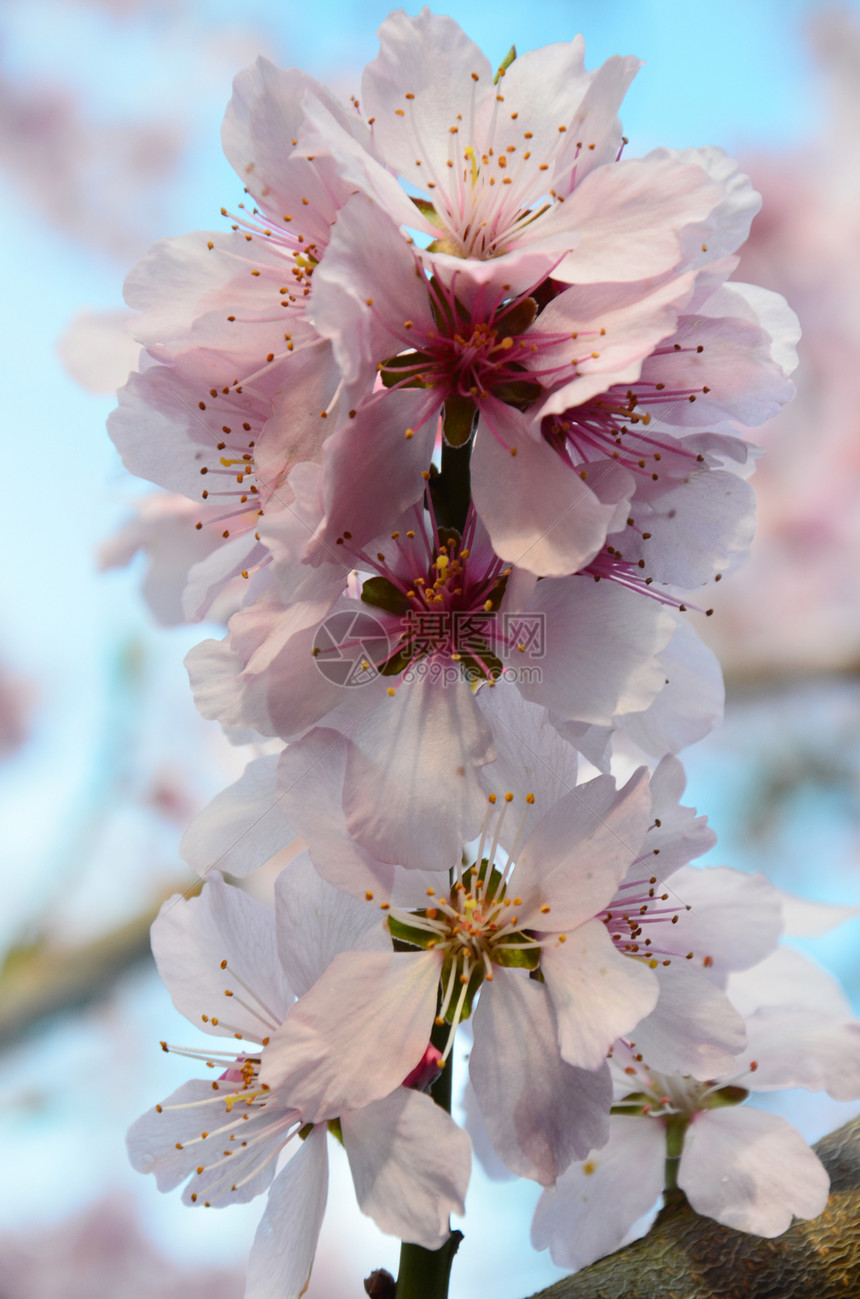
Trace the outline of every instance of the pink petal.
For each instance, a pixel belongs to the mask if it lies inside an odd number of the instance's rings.
[[[610,1118],[610,1134],[608,1144],[591,1153],[585,1162],[571,1166],[554,1189],[545,1191],[539,1200],[532,1228],[532,1243],[537,1250],[548,1247],[556,1266],[575,1270],[586,1266],[618,1248],[632,1225],[655,1204],[663,1189],[666,1152],[666,1139],[664,1125],[654,1120],[619,1116]]]
[[[468,1137],[430,1097],[400,1087],[388,1097],[341,1117],[343,1137],[361,1211],[371,1216],[381,1230],[431,1250],[439,1249],[450,1234],[449,1215],[465,1213],[464,1201],[471,1168],[471,1147]]]
[[[619,955],[601,921],[588,922],[569,934],[564,944],[542,949],[541,968],[556,1011],[562,1056],[570,1063],[586,1069],[598,1069],[614,1039],[632,1032],[640,1021],[653,1010],[658,994],[658,984],[651,971],[642,962]]]
[[[545,654],[539,665],[543,676],[539,684],[521,683],[524,696],[557,712],[560,717],[604,726],[618,716],[646,708],[665,687],[666,675],[658,657],[674,631],[673,618],[653,602],[609,582],[595,583],[590,576],[576,576],[562,579],[548,578],[539,583],[529,602],[529,613],[545,615],[547,628]]]
[[[328,1190],[327,1134],[324,1128],[315,1128],[277,1177],[270,1191],[267,1207],[257,1229],[249,1258],[245,1299],[299,1299],[304,1293],[309,1279],[326,1205]]]
[[[441,957],[430,953],[385,953],[352,951],[336,956],[318,982],[294,1005],[282,1027],[273,1034],[264,1054],[260,1078],[272,1086],[282,1088],[309,1123],[327,1120],[380,1099],[394,1090],[418,1063],[427,1047],[435,1013]]]
[[[614,466],[603,468],[599,485],[583,482],[543,439],[535,440],[524,417],[497,401],[487,400],[482,403],[483,418],[476,437],[472,460],[472,477],[475,505],[486,526],[497,554],[539,576],[564,576],[585,567],[604,544],[608,533],[626,519],[633,480],[627,472]]]
[[[555,1015],[546,989],[520,972],[497,967],[492,984],[485,982],[474,1020],[474,1044],[470,1058],[470,1077],[495,1149],[508,1166],[518,1174],[551,1186],[573,1159],[582,1157],[591,1147],[602,1144],[607,1134],[612,1088],[605,1064],[595,1072],[574,1067],[561,1059]]]
[[[394,697],[383,697],[380,706],[352,730],[344,795],[348,829],[365,850],[382,860],[429,870],[449,869],[460,857],[463,843],[477,835],[486,802],[477,780],[478,770],[495,756],[490,731],[465,680],[450,682],[423,677],[398,684]]]
[[[715,1219],[726,1226],[768,1238],[778,1236],[790,1226],[793,1217],[813,1219],[826,1208],[830,1180],[819,1160],[797,1131],[784,1118],[749,1107],[732,1107],[696,1114],[687,1132],[678,1171],[678,1183],[696,1212]]]
[[[274,913],[237,888],[229,887],[216,872],[207,880],[199,896],[186,899],[177,895],[165,902],[152,928],[152,947],[158,969],[178,1010],[205,1032],[231,1037],[237,1031],[257,1043],[272,1032],[283,1019],[293,998],[277,955]]]

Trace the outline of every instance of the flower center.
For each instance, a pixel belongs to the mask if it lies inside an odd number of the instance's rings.
[[[456,665],[457,672],[473,683],[496,680],[504,670],[500,656],[512,641],[498,615],[510,571],[488,546],[476,538],[477,517],[471,506],[463,533],[437,526],[431,500],[429,514],[415,507],[417,528],[391,533],[392,549],[372,555],[363,550],[350,551],[360,567],[375,574],[362,582],[361,600],[381,612],[393,645],[385,659],[376,665],[381,675],[396,676],[424,658]]]
[[[470,1015],[474,999],[483,982],[493,982],[495,966],[539,971],[541,947],[565,940],[563,935],[554,934],[541,938],[519,927],[522,898],[510,895],[509,884],[526,819],[524,815],[502,870],[492,864],[498,851],[501,831],[514,794],[506,793],[498,813],[496,795],[489,795],[489,810],[479,842],[476,861],[464,871],[458,865],[448,897],[439,895],[433,887],[427,887],[428,906],[417,911],[385,906],[388,928],[395,942],[442,954],[440,1001],[435,1022],[440,1026],[448,1022],[451,1028],[442,1059],[446,1059],[452,1047],[456,1026]],[[532,805],[535,798],[529,793],[525,803]]]

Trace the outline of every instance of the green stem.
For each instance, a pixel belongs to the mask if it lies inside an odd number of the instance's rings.
[[[454,528],[462,535],[471,499],[470,474],[471,439],[461,446],[451,446],[443,438],[441,464],[441,471],[434,479],[431,486],[437,518],[441,526]]]
[[[452,1262],[463,1236],[461,1232],[455,1230],[442,1247],[434,1252],[419,1245],[405,1242],[401,1244],[400,1262],[396,1287],[396,1299],[447,1299]],[[430,1089],[430,1094],[437,1105],[450,1114],[452,1091],[452,1057],[447,1063]],[[430,1042],[440,1051],[444,1050],[450,1028],[446,1022],[443,1026],[434,1024]]]
[[[442,1248],[436,1251],[429,1251],[420,1246],[404,1242],[401,1246],[400,1263],[395,1294],[397,1299],[447,1299],[451,1267],[454,1256],[463,1237],[461,1232],[455,1230]]]
[[[665,1166],[665,1175],[664,1188],[667,1193],[678,1191],[677,1174],[683,1147],[684,1137],[689,1121],[686,1115],[671,1115],[666,1118],[667,1154]]]

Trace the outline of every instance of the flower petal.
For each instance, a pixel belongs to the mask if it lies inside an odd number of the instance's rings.
[[[269,755],[251,761],[238,781],[217,795],[195,819],[186,831],[180,845],[180,855],[202,877],[215,867],[236,877],[243,877],[268,861],[295,839],[296,835],[281,812],[278,801],[277,778],[278,755]]]
[[[518,1174],[551,1186],[571,1161],[606,1139],[612,1094],[611,1082],[605,1064],[594,1072],[567,1064],[560,1056],[555,1016],[547,989],[519,972],[497,968],[492,983],[485,983],[474,1019],[474,1044],[470,1058],[470,1077],[495,1149],[508,1166]]]
[[[281,1028],[273,1035],[263,1056],[261,1081],[283,1089],[308,1123],[340,1117],[347,1110],[360,1108],[390,1094],[418,1063],[427,1047],[435,1013],[441,958],[431,953],[346,952],[336,957],[316,984],[293,1007]]]
[[[348,756],[344,803],[349,831],[367,851],[382,860],[429,870],[449,869],[460,857],[463,843],[477,835],[485,803],[477,778],[477,770],[495,757],[491,734],[465,679],[447,683],[428,676],[400,683],[393,698],[384,698],[378,708],[354,728]]]
[[[315,1128],[277,1177],[270,1191],[267,1207],[257,1229],[249,1259],[245,1299],[298,1299],[306,1292],[328,1195],[328,1177],[327,1134],[324,1128]]]
[[[696,1114],[686,1134],[678,1172],[678,1183],[696,1212],[712,1218],[726,1226],[768,1238],[780,1235],[790,1226],[793,1216],[813,1219],[825,1209],[829,1190],[829,1177],[813,1150],[784,1118],[749,1107],[733,1107]]]
[[[682,962],[675,962],[669,967],[659,966],[655,973],[659,986],[659,997],[656,1008],[638,1024],[633,1033],[636,1048],[650,1067],[666,1074],[678,1073],[705,1080],[733,1073],[736,1068],[735,1056],[745,1047],[746,1039],[743,1020],[725,996],[704,974]]]
[[[468,1137],[430,1097],[402,1087],[378,1102],[341,1116],[343,1137],[360,1208],[374,1220],[381,1230],[431,1250],[439,1249],[450,1234],[449,1214],[464,1214],[464,1201],[471,1168],[471,1147]]]
[[[664,1125],[653,1120],[619,1116],[610,1118],[609,1142],[600,1149],[591,1152],[587,1160],[570,1167],[554,1189],[545,1191],[539,1200],[532,1228],[532,1243],[537,1250],[549,1247],[553,1261],[560,1267],[577,1270],[618,1249],[631,1226],[656,1203],[663,1189],[666,1142]]]
[[[301,853],[278,875],[275,888],[278,946],[283,966],[297,995],[302,997],[324,973],[335,956],[344,951],[367,950],[391,953],[391,938],[379,907],[364,899],[359,901],[326,882],[315,870],[307,853]]]
[[[161,976],[178,1011],[204,1031],[231,1038],[237,1033],[258,1043],[281,1023],[293,998],[277,954],[274,916],[271,910],[237,888],[229,887],[217,873],[211,874],[198,897],[186,898],[176,895],[164,903],[152,928],[152,950]]]
[[[641,1020],[653,1010],[658,996],[658,984],[653,974],[642,962],[619,955],[601,920],[588,922],[569,934],[565,943],[542,950],[541,966],[556,1012],[562,1056],[570,1063],[586,1069],[598,1069],[614,1039],[631,1032]]]

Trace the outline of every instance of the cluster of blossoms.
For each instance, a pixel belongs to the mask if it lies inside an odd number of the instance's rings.
[[[451,1214],[464,1212],[471,1141],[449,1114],[455,1043],[469,1020],[469,1076],[481,1128],[508,1169],[545,1187],[534,1238],[578,1266],[585,1238],[611,1250],[630,1224],[606,1209],[614,1198],[636,1216],[660,1194],[667,1155],[699,1211],[767,1235],[824,1208],[828,1182],[799,1136],[783,1140],[758,1112],[734,1109],[754,1078],[860,1094],[860,1072],[833,1064],[855,1048],[856,1025],[843,1015],[819,1033],[805,1073],[766,1063],[779,1034],[746,1022],[731,982],[772,955],[782,928],[782,900],[764,878],[689,865],[713,844],[704,819],[681,804],[685,778],[674,753],[709,730],[721,711],[721,673],[688,621],[708,613],[707,587],[743,561],[752,533],[751,448],[738,431],[770,418],[790,396],[796,321],[778,296],[729,279],[759,200],[746,179],[718,149],[663,151],[628,160],[617,113],[638,61],[617,57],[588,73],[581,39],[507,59],[497,72],[450,18],[389,16],[357,99],[346,105],[306,75],[261,61],[238,76],[223,128],[224,147],[249,196],[227,217],[229,230],[161,241],[128,278],[142,354],[109,425],[127,467],[172,492],[139,525],[164,559],[161,604],[226,621],[226,638],[200,644],[187,660],[198,708],[240,738],[266,738],[269,750],[188,829],[182,854],[205,879],[199,897],[167,902],[152,931],[156,962],[178,1008],[226,1049],[179,1048],[214,1074],[186,1084],[131,1128],[131,1160],[193,1205],[219,1206],[270,1191],[251,1257],[247,1299],[299,1296],[307,1284],[326,1200],[328,1135],[345,1146],[361,1208],[408,1247],[445,1248]],[[746,1136],[758,1122],[803,1194],[745,1174]],[[305,850],[277,875],[273,910],[235,885],[299,837]],[[617,1195],[640,1143],[652,1158],[637,1197]]]

